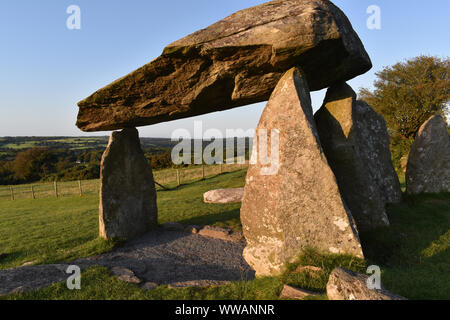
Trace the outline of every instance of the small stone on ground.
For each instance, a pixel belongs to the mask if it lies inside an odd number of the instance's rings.
[[[113,267],[111,270],[112,274],[116,276],[121,280],[125,282],[131,283],[138,284],[142,282],[142,280],[135,276],[134,272],[129,269],[121,267]]]
[[[308,296],[318,296],[319,294],[314,292],[303,289],[293,287],[288,285],[284,285],[283,289],[280,295],[280,299],[292,299],[301,300]]]
[[[177,282],[169,285],[169,288],[176,288],[197,287],[206,287],[221,286],[226,285],[230,283],[230,281],[224,281],[204,280],[195,280],[193,281]]]
[[[379,289],[370,289],[367,284],[369,276],[367,275],[356,273],[339,267],[339,268],[334,269],[329,278],[327,286],[327,294],[329,300],[406,300],[406,298],[399,296],[388,291],[383,288]]]
[[[212,226],[206,226],[197,233],[202,236],[228,241],[241,241],[245,238],[243,238],[243,234],[239,232],[235,232],[231,229]]]
[[[244,194],[244,188],[236,188],[232,189],[222,189],[212,190],[205,193],[204,194],[204,203],[217,204],[237,203],[241,202]]]
[[[141,288],[145,290],[152,290],[158,287],[159,285],[157,283],[151,282],[145,282],[147,283],[143,284]]]

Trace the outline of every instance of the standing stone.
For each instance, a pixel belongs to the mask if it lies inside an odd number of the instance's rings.
[[[390,149],[390,138],[385,119],[371,108],[366,102],[357,100],[356,105],[355,120],[358,143],[358,152],[362,162],[366,164],[369,173],[373,182],[377,186],[382,198],[385,203],[398,203],[402,201],[402,193],[399,179],[392,162],[392,157]]]
[[[108,146],[102,157],[100,178],[101,182],[99,223],[100,229],[100,236],[107,239],[120,238],[129,239],[143,234],[155,227],[157,223],[157,214],[156,193],[152,170],[146,159],[141,147],[138,132],[135,128],[128,128],[118,132],[113,132],[110,138]]]
[[[401,196],[400,185],[392,163],[389,147],[389,137],[384,119],[362,101],[356,101],[356,95],[352,88],[345,83],[340,83],[328,89],[324,104],[315,117],[321,142],[329,163],[335,174],[342,194],[354,217],[360,231],[366,231],[377,227],[390,225],[385,208],[386,202],[396,202]]]
[[[302,72],[294,68],[284,75],[276,87],[261,117],[253,145],[261,151],[261,132],[267,131],[268,140],[267,148],[272,151],[271,157],[274,158],[270,166],[276,170],[269,170],[261,159],[265,159],[264,155],[257,156],[253,151],[251,164],[247,173],[245,191],[241,211],[241,219],[247,246],[244,251],[244,258],[253,268],[258,276],[275,275],[282,272],[287,261],[293,260],[305,247],[313,247],[322,251],[351,254],[359,257],[363,256],[357,230],[350,212],[345,205],[338,188],[335,177],[322,150],[314,121],[308,86]],[[278,161],[273,155],[275,149],[279,151]],[[278,140],[271,135],[278,130]]]
[[[419,130],[410,152],[407,167],[406,178],[407,194],[431,193],[450,192],[450,145],[449,136],[446,123],[441,115],[435,115],[423,124]]]

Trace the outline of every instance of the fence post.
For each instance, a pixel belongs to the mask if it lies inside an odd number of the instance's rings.
[[[177,177],[177,184],[179,187],[181,183],[180,182],[180,174],[179,169],[176,169]]]
[[[31,187],[32,199],[35,199],[34,186],[32,185]]]
[[[79,190],[80,196],[82,196],[83,195],[82,188],[81,180],[78,180]]]
[[[58,191],[57,182],[55,179],[54,184],[54,189],[56,198],[58,198],[59,194],[58,196]]]
[[[206,166],[202,165],[202,180],[205,180],[205,167]]]
[[[223,163],[220,163],[220,174],[224,173],[223,172]]]
[[[10,185],[11,199],[13,202],[15,200],[13,187],[11,186]]]

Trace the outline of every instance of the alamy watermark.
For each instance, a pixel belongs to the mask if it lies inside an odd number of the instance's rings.
[[[373,290],[380,290],[381,288],[381,271],[380,267],[375,265],[370,265],[367,269],[366,273],[370,275],[367,280],[366,284],[368,289]]]
[[[252,145],[251,154],[250,164],[261,166],[261,175],[274,175],[278,172],[279,166],[279,139],[280,131],[276,129],[269,130],[265,129],[259,129],[256,133],[254,129],[245,130],[241,129],[226,129],[225,136],[219,129],[209,129],[203,132],[203,123],[195,120],[193,136],[187,129],[178,129],[173,132],[171,138],[175,142],[179,142],[172,150],[171,155],[171,159],[174,165],[187,164],[205,164],[209,165],[222,163],[231,164],[237,163],[242,164],[246,164],[246,149],[251,147],[246,145],[249,138],[244,138],[254,136]],[[203,141],[212,141],[204,148]],[[245,137],[243,138],[237,138],[237,153],[235,147],[235,143],[236,137]],[[224,156],[224,140],[226,147]]]
[[[81,10],[79,6],[77,5],[71,5],[66,9],[66,13],[70,15],[69,16],[66,21],[66,27],[70,30],[80,30],[81,28]]]
[[[66,282],[67,288],[70,290],[80,290],[81,288],[81,270],[79,266],[74,265],[70,265],[67,269],[66,272],[67,274],[71,274],[68,278]]]
[[[367,20],[366,24],[368,29],[371,30],[381,30],[381,9],[379,6],[375,5],[371,5],[367,8],[366,13],[370,15]]]

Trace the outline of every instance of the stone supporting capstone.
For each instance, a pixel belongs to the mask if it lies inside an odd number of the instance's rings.
[[[100,181],[99,232],[101,237],[108,239],[118,238],[123,239],[130,239],[146,233],[157,225],[157,213],[156,192],[152,170],[141,148],[138,132],[135,128],[128,128],[118,132],[112,132],[108,146],[102,157],[101,166]]]
[[[322,108],[316,113],[315,117],[321,142],[326,156],[331,167],[336,176],[340,190],[356,221],[358,228],[361,232],[384,226],[390,226],[386,210],[386,203],[401,201],[401,192],[399,180],[392,163],[390,148],[390,139],[384,119],[369,106],[365,102],[356,100],[356,94],[350,86],[345,83],[339,83],[329,88]]]
[[[293,68],[282,77],[271,96],[258,125],[254,143],[254,150],[260,151],[263,142],[258,132],[265,131],[268,138],[267,149],[271,151],[270,164],[261,155],[252,154],[252,162],[247,173],[245,189],[241,210],[241,219],[247,246],[244,251],[244,257],[256,272],[257,276],[280,275],[288,261],[295,259],[302,249],[310,247],[326,252],[348,254],[363,257],[357,229],[350,211],[345,204],[340,192],[334,175],[322,150],[313,115],[308,85],[301,70]],[[270,133],[279,131],[278,137]],[[274,153],[278,153],[278,157],[272,157]]]

